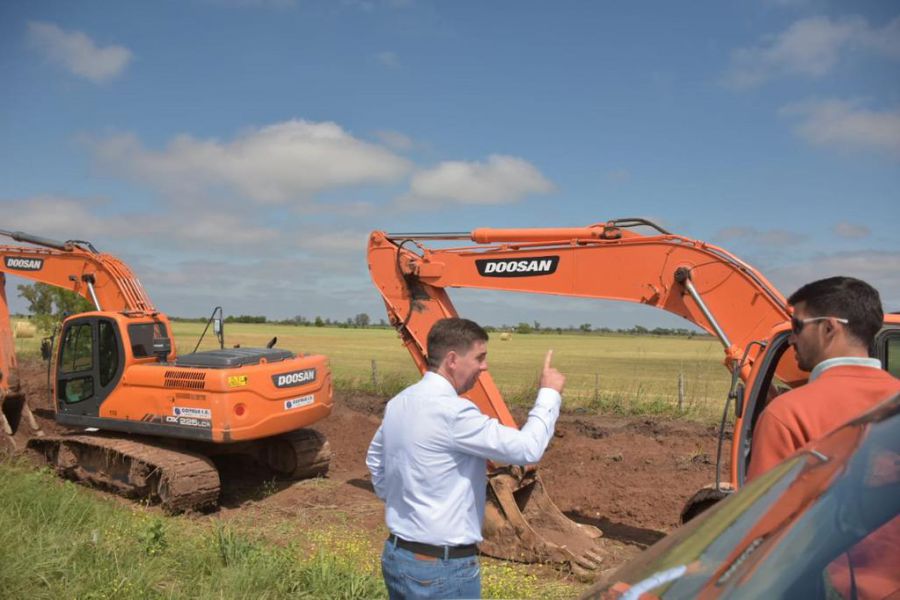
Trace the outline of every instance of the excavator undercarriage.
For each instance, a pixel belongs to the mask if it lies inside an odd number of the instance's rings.
[[[40,453],[49,465],[65,478],[108,490],[129,498],[141,499],[160,504],[169,512],[198,511],[216,506],[219,497],[220,477],[212,458],[224,455],[240,455],[249,457],[278,476],[288,479],[303,479],[323,476],[327,473],[332,454],[328,443],[320,433],[309,429],[300,429],[271,439],[237,444],[227,447],[193,444],[181,444],[144,436],[125,436],[113,433],[54,435],[33,438],[28,443],[29,448]]]

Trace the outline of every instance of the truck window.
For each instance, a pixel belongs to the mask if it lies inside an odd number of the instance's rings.
[[[60,363],[60,370],[64,373],[72,373],[90,370],[93,368],[93,347],[92,330],[90,322],[71,326],[66,332],[63,344],[63,351]]]

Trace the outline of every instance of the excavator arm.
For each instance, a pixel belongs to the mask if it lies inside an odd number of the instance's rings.
[[[20,415],[24,414],[36,431],[37,425],[18,389],[17,365],[5,286],[7,274],[48,284],[78,293],[95,305],[97,309],[130,313],[156,314],[155,309],[140,282],[127,265],[114,256],[97,252],[90,243],[74,241],[61,242],[24,233],[0,230],[0,235],[28,245],[0,245],[0,403],[3,409],[0,415],[0,426],[10,436],[15,429]]]
[[[23,233],[0,230],[0,234],[31,245],[25,246],[0,245],[0,272],[48,284],[78,293],[94,304],[100,310],[152,313],[156,311],[139,280],[127,265],[113,255],[97,252],[90,243],[73,241],[60,242]]]
[[[371,233],[367,256],[371,276],[385,303],[387,313],[420,371],[426,371],[426,338],[435,321],[457,315],[446,289],[459,287],[615,300],[645,304],[679,315],[721,340],[725,365],[746,382],[761,346],[751,342],[768,339],[772,327],[789,319],[788,305],[783,296],[759,272],[722,248],[670,233],[644,219],[623,219],[576,228],[510,229],[478,229],[464,233]],[[567,563],[581,575],[601,567],[593,541],[600,533],[572,523],[550,502],[534,469],[499,468],[490,476],[491,500],[486,516],[483,552],[503,558]],[[466,394],[484,413],[509,426],[517,426],[489,373],[483,373],[474,388]],[[804,375],[785,362],[778,376],[787,382],[803,380]],[[426,243],[450,244],[460,240],[475,244],[431,249]],[[637,227],[650,227],[649,235],[632,231]]]
[[[750,342],[767,339],[772,327],[790,318],[785,298],[756,270],[728,252],[711,244],[668,233],[644,220],[626,219],[580,228],[526,229],[478,229],[466,234],[390,234],[378,231],[370,235],[368,258],[371,275],[384,300],[390,318],[421,371],[425,370],[425,340],[434,321],[457,314],[446,291],[453,287],[473,288],[626,301],[656,307],[684,318],[718,338],[724,347],[724,364],[731,370],[738,367],[743,380],[748,377],[756,354],[752,353],[741,363]],[[487,373],[469,396],[482,411],[508,425],[516,425]],[[425,248],[422,241],[443,241],[462,239],[474,241],[476,245],[438,249]],[[803,379],[803,375],[784,364],[778,377],[789,382]],[[634,225],[651,225],[657,233],[645,236],[627,229]]]

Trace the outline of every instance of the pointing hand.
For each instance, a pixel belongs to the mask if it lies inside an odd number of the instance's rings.
[[[545,387],[553,389],[561,394],[565,384],[565,376],[551,365],[553,349],[547,351],[540,380],[540,387]]]

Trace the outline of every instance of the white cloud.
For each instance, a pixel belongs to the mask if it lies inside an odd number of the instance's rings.
[[[386,148],[355,138],[333,122],[315,122],[292,120],[257,129],[251,129],[231,141],[223,142],[213,139],[201,140],[188,135],[179,135],[162,151],[147,150],[135,136],[126,134],[91,142],[96,156],[103,164],[171,190],[185,192],[226,190],[262,203],[273,204],[306,200],[318,192],[343,186],[393,183],[405,176],[411,168],[409,163]]]
[[[28,25],[28,36],[31,44],[49,60],[64,67],[73,74],[97,83],[104,82],[121,74],[132,59],[132,51],[122,46],[112,45],[101,48],[87,35],[79,31],[66,31],[51,23],[31,21]]]
[[[842,52],[851,48],[863,48],[893,59],[900,59],[900,16],[881,28],[872,28],[863,17],[851,16],[833,20],[827,17],[811,17],[797,21],[781,34],[767,36],[755,47],[738,49],[733,52],[730,69],[725,76],[725,83],[731,87],[739,89],[757,86],[770,79],[779,76],[797,74],[809,77],[820,77],[828,73],[838,61]]]
[[[2,202],[9,211],[9,216],[4,218],[4,227],[62,241],[73,238],[102,243],[98,240],[127,240],[139,243],[163,243],[166,248],[174,246],[206,252],[210,247],[276,243],[281,235],[277,229],[257,225],[243,215],[222,213],[198,208],[180,207],[169,213],[158,210],[153,214],[106,215],[110,202],[102,199],[82,199],[53,196],[39,196],[30,198]]]
[[[395,52],[389,51],[383,51],[376,54],[375,58],[380,64],[386,67],[394,69],[395,68],[399,68],[400,65],[399,58]]]
[[[631,174],[629,170],[624,168],[609,170],[606,175],[607,179],[612,182],[619,183],[623,183],[629,181],[631,178]]]
[[[793,104],[781,109],[780,114],[790,117],[798,117],[800,120],[795,129],[798,135],[813,145],[833,147],[840,149],[859,149],[881,151],[900,157],[900,109],[879,112],[862,108],[858,103],[838,100],[825,100]]]
[[[807,262],[771,269],[766,275],[787,297],[804,284],[823,278],[840,275],[852,276],[868,282],[879,291],[886,312],[900,310],[900,252],[893,251],[861,251],[829,254],[820,254]]]
[[[739,241],[747,243],[753,246],[766,247],[776,246],[783,247],[797,244],[807,240],[805,235],[781,229],[759,230],[753,227],[743,227],[737,226],[723,229],[714,234],[714,239],[721,242],[732,242]]]
[[[837,236],[849,239],[861,239],[867,237],[871,234],[870,228],[864,225],[856,224],[844,221],[838,223],[834,226],[833,231]]]
[[[238,8],[265,8],[282,9],[293,8],[297,6],[297,0],[204,0],[207,4]]]
[[[397,151],[407,151],[413,149],[414,143],[412,139],[404,134],[399,132],[388,130],[375,131],[375,135],[384,145]]]
[[[24,199],[3,201],[4,209],[4,229],[22,231],[30,234],[62,241],[75,238],[92,240],[100,235],[117,233],[126,236],[135,232],[136,228],[133,221],[116,217],[97,217],[109,203],[99,199],[79,199],[57,196],[45,195]]]
[[[500,155],[491,155],[486,162],[446,161],[431,169],[423,170],[414,174],[411,180],[409,193],[400,199],[402,205],[438,205],[442,203],[479,204],[483,205],[515,203],[529,194],[548,193],[554,189],[553,184],[542,175],[536,167],[524,160],[516,157]]]

